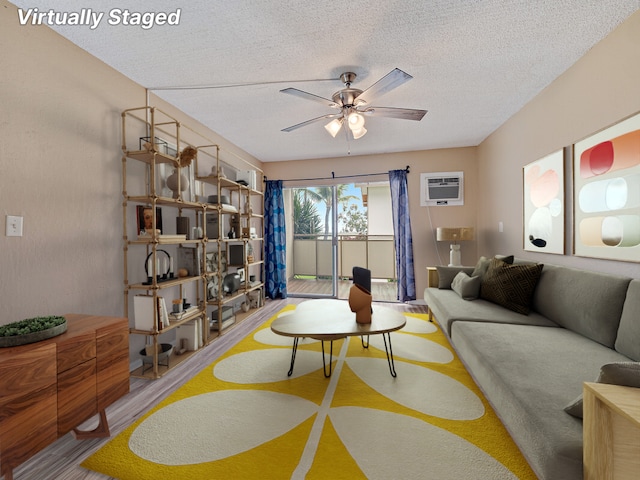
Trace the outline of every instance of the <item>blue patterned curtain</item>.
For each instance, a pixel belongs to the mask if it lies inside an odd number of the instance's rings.
[[[412,238],[409,210],[409,203],[407,179],[407,174],[406,170],[391,170],[389,173],[394,229],[394,236],[396,256],[396,266],[398,281],[398,293],[397,300],[404,302],[416,299],[416,292],[414,270]]]
[[[265,269],[266,273],[265,284],[265,294],[273,299],[279,297],[287,298],[285,261],[286,247],[285,219],[282,180],[271,181],[267,180],[265,188],[264,206],[265,222]]]

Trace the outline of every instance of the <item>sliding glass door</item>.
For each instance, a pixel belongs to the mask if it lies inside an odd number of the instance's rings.
[[[287,291],[290,296],[337,298],[337,217],[336,213],[337,199],[337,186],[315,186],[307,187],[286,188],[284,192],[285,200],[285,214],[287,218]]]
[[[372,275],[372,294],[375,301],[397,302],[397,284],[395,266],[395,254],[389,182],[363,182],[330,186],[316,186],[289,188],[284,189],[287,241],[287,291],[290,296],[342,298],[348,298],[352,280],[352,268],[357,266],[369,269]]]

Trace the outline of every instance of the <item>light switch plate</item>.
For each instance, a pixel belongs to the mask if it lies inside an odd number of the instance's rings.
[[[16,236],[21,237],[23,234],[23,216],[16,216],[6,215],[6,236]]]

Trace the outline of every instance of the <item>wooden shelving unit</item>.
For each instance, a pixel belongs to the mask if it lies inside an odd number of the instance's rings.
[[[262,171],[240,157],[223,151],[212,141],[155,107],[140,107],[122,111],[122,155],[124,275],[124,294],[125,314],[132,320],[131,335],[145,335],[152,362],[137,369],[131,375],[156,379],[225,332],[227,325],[223,313],[225,308],[231,308],[236,324],[249,314],[239,309],[242,303],[250,304],[250,297],[255,297],[254,305],[262,306],[264,299],[264,268],[263,215],[264,195],[262,189]],[[162,343],[170,342],[178,349],[177,328],[194,328],[197,345],[180,355],[173,353],[167,358],[162,351]],[[164,310],[171,312],[174,301],[182,300],[197,308],[175,321],[163,314]],[[246,280],[236,292],[224,292],[225,276],[244,270]],[[150,211],[151,231],[140,236],[141,220],[137,213],[140,208]],[[237,248],[230,245],[242,245],[242,261],[231,266],[225,260],[233,249],[237,254]],[[133,307],[136,295],[147,297],[148,306],[143,315]],[[186,218],[191,228],[180,236],[177,232],[176,217]],[[185,147],[195,147],[195,156],[187,163],[180,158]],[[255,179],[251,184],[232,178],[246,171]],[[194,258],[190,264],[178,264],[182,254]],[[228,198],[226,203],[208,203],[214,195],[219,199]],[[248,258],[247,252],[252,249],[254,258]],[[184,277],[179,275],[184,268],[188,271]],[[236,238],[228,238],[232,229]],[[176,338],[167,338],[173,330]],[[173,190],[168,187],[173,176]],[[218,322],[210,321],[215,316]]]

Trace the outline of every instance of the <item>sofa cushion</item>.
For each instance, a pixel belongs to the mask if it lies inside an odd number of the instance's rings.
[[[438,282],[439,280],[438,288],[443,289],[451,289],[451,285],[453,280],[458,273],[462,271],[470,274],[473,270],[474,267],[452,266],[435,266],[438,273]]]
[[[615,363],[610,363],[602,366],[596,382],[600,383],[625,386],[640,388],[640,362],[619,362]],[[583,396],[581,393],[576,399],[564,408],[565,412],[578,418],[583,418]]]
[[[446,334],[450,336],[452,323],[459,321],[466,321],[533,325],[551,327],[558,327],[555,323],[536,312],[531,312],[528,316],[522,315],[480,298],[472,302],[463,300],[451,289],[440,289],[431,287],[424,290],[424,297],[429,309]]]
[[[475,300],[479,295],[481,278],[479,276],[471,277],[466,272],[459,272],[452,281],[451,286],[452,290],[465,300]]]
[[[629,284],[630,278],[554,265],[545,265],[533,297],[532,308],[557,324],[609,347],[613,349]]]
[[[615,349],[621,353],[636,361],[640,361],[640,279],[634,279],[629,284],[619,326],[615,343]]]
[[[543,266],[542,264],[522,265],[511,265],[495,258],[490,261],[489,267],[482,281],[480,297],[490,301],[521,314],[528,314],[530,310],[531,300]]]
[[[602,364],[628,361],[626,357],[613,350],[563,328],[547,328],[523,325],[510,325],[457,321],[452,326],[452,343],[460,357],[509,431],[514,440],[525,454],[540,479],[551,480],[582,479],[582,421],[564,413],[563,408],[582,391],[583,382],[594,380]],[[530,317],[516,315],[526,319]]]

